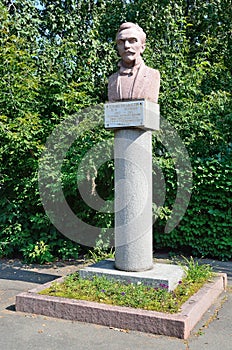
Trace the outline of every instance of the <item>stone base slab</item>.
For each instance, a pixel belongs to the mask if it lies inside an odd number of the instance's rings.
[[[178,282],[182,280],[185,274],[183,268],[180,266],[172,264],[156,263],[154,264],[152,269],[144,271],[138,272],[132,272],[122,271],[115,268],[115,263],[113,259],[107,259],[79,270],[79,274],[81,278],[89,279],[95,276],[104,276],[110,279],[118,280],[123,282],[134,283],[134,284],[141,283],[151,286],[155,288],[166,288],[170,291],[175,289],[178,284]]]
[[[16,311],[37,314],[74,321],[78,321],[97,324],[110,327],[133,330],[160,335],[170,336],[185,339],[187,339],[191,331],[207,310],[221,293],[225,290],[227,283],[227,274],[217,274],[213,281],[206,284],[183,305],[180,312],[175,314],[170,314],[126,307],[116,306],[93,302],[41,295],[37,294],[42,290],[49,287],[54,281],[40,286],[27,292],[24,292],[16,296]],[[58,278],[56,282],[62,282],[64,278]]]

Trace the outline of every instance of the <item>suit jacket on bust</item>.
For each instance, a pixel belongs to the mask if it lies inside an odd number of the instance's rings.
[[[131,100],[138,99],[147,99],[156,103],[158,102],[158,98],[160,83],[160,75],[159,71],[151,68],[147,67],[143,61],[142,62],[136,74],[133,86],[131,93]],[[109,77],[108,86],[108,102],[114,102],[128,99],[128,96],[122,96],[120,85],[121,83],[120,72],[118,71]]]

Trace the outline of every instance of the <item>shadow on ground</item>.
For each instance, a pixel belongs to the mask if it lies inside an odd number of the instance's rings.
[[[0,279],[16,281],[20,281],[32,283],[43,284],[51,281],[62,276],[32,271],[26,270],[22,268],[8,265],[6,264],[1,264],[0,267]]]
[[[227,275],[227,277],[232,278],[231,262],[232,261],[228,262],[209,261],[210,265],[212,266],[214,271],[216,272],[220,272],[228,274]],[[204,263],[208,263],[205,261],[204,259]]]

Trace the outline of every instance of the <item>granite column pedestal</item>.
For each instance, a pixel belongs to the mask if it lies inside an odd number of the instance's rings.
[[[114,156],[115,160],[115,267],[120,270],[125,271],[144,271],[153,268],[152,233],[152,132],[136,128],[126,128],[115,130]]]

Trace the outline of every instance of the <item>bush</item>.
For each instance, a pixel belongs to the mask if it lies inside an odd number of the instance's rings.
[[[231,259],[232,251],[229,229],[231,225],[231,119],[231,94],[232,82],[231,71],[230,5],[229,1],[214,0],[206,3],[175,1],[127,1],[121,0],[105,1],[41,1],[41,7],[33,0],[17,0],[12,2],[0,0],[1,31],[0,36],[0,228],[0,256],[8,257],[20,254],[31,261],[45,261],[57,258],[78,257],[79,246],[62,236],[53,226],[46,215],[42,206],[38,186],[38,163],[44,149],[46,140],[53,130],[64,120],[88,106],[103,103],[107,100],[106,88],[108,76],[117,69],[117,56],[114,43],[115,34],[121,22],[127,20],[135,22],[142,26],[147,34],[147,47],[143,58],[149,66],[160,69],[161,75],[160,105],[162,117],[176,129],[189,155],[193,170],[193,190],[188,209],[183,219],[175,229],[168,233],[164,233],[176,197],[178,176],[175,170],[175,160],[158,136],[154,142],[154,162],[161,168],[165,178],[166,190],[165,204],[159,210],[160,217],[154,225],[154,245],[156,249],[161,248],[184,250],[197,254],[222,259]],[[70,205],[78,216],[99,227],[113,227],[113,215],[94,212],[81,199],[76,190],[76,170],[83,155],[95,144],[111,137],[103,128],[96,128],[95,132],[88,130],[70,149],[62,170],[64,192]],[[92,172],[89,179],[79,179],[93,182],[95,190],[105,199],[113,199],[113,161],[100,168],[97,176]],[[107,247],[104,229],[98,241],[98,246]]]

